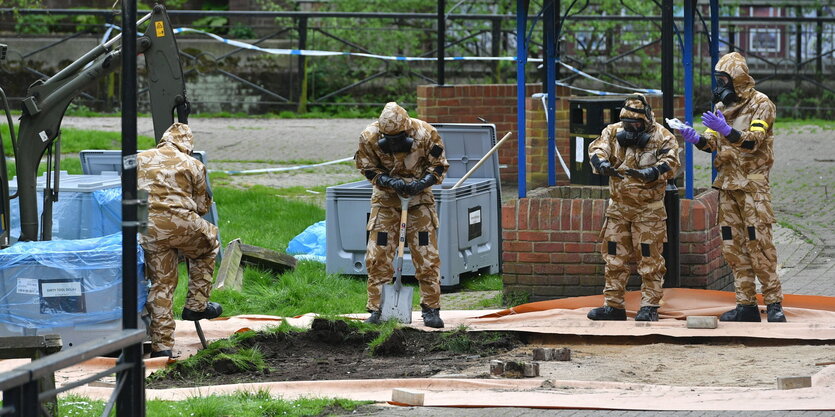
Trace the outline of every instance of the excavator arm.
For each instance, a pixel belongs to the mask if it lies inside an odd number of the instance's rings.
[[[121,49],[110,49],[119,38],[115,38],[107,43],[98,46],[47,80],[38,80],[30,86],[22,103],[22,111],[15,150],[19,207],[21,228],[20,241],[38,240],[37,171],[43,156],[54,151],[56,174],[59,169],[60,151],[58,139],[62,120],[68,106],[86,87],[112,72],[121,68]],[[173,112],[177,108],[181,120],[187,116],[188,106],[182,69],[177,46],[168,16],[163,6],[157,4],[151,13],[138,22],[150,21],[146,33],[137,39],[137,52],[144,54],[150,87],[150,98],[156,142],[160,140],[164,132],[174,121]],[[44,190],[44,213],[41,240],[51,239],[51,205],[57,198],[58,176],[55,175],[55,192]],[[3,231],[8,232],[8,215],[3,213]],[[7,191],[1,195],[7,208],[9,196]],[[7,185],[7,177],[2,180]]]

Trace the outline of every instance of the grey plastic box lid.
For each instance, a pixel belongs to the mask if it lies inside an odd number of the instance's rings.
[[[437,129],[444,143],[446,157],[450,165],[446,178],[461,178],[496,144],[496,129],[494,124],[465,124],[443,123],[433,123],[432,125]],[[494,178],[498,184],[500,180],[498,152],[496,152],[477,170],[469,178]],[[490,138],[489,143],[484,140],[485,136]]]

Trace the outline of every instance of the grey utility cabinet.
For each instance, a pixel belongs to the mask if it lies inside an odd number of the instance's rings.
[[[491,124],[433,124],[441,135],[450,167],[444,182],[433,187],[439,221],[438,240],[441,263],[441,287],[452,287],[459,284],[461,274],[476,272],[495,274],[499,272],[501,255],[501,226],[499,166],[497,153],[493,154],[486,162],[457,189],[450,188],[488,152],[496,142],[496,127]],[[372,186],[369,181],[365,180],[326,188],[326,238],[327,244],[326,273],[366,275],[365,259],[367,238],[366,226],[370,213],[370,200],[372,193]],[[413,276],[415,271],[407,246],[402,273],[407,276]]]

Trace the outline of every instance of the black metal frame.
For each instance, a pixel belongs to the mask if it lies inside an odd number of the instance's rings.
[[[3,406],[0,410],[0,416],[25,417],[51,416],[50,411],[41,403],[55,398],[61,393],[114,373],[117,377],[117,385],[105,406],[102,416],[109,416],[115,405],[117,417],[139,417],[145,415],[144,367],[142,345],[146,337],[146,331],[138,327],[137,244],[136,237],[139,224],[137,220],[137,205],[142,203],[137,198],[136,171],[136,80],[136,42],[124,42],[122,46],[122,147],[123,165],[122,184],[123,206],[122,219],[123,246],[122,263],[123,270],[122,289],[123,329],[107,337],[91,341],[61,352],[45,356],[30,363],[0,375],[0,389],[3,393]],[[43,378],[52,378],[55,371],[83,362],[94,357],[110,354],[122,350],[116,365],[108,369],[49,391],[39,392],[39,381]],[[124,23],[123,34],[125,39],[136,39],[136,1],[123,1],[122,19]]]

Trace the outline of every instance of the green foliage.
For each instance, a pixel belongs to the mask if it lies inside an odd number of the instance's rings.
[[[796,89],[790,92],[778,95],[775,103],[778,111],[778,118],[809,119],[815,118],[829,120],[835,118],[835,94],[827,90],[822,89],[818,89],[811,91],[800,89]]]
[[[503,304],[509,307],[512,307],[523,304],[528,303],[530,298],[531,294],[527,292],[517,291],[511,291],[503,293]]]
[[[15,32],[19,34],[47,34],[52,31],[52,27],[60,21],[64,17],[62,16],[36,14],[38,15],[30,15],[19,15],[16,20],[15,27]]]
[[[462,280],[461,285],[464,289],[471,291],[491,291],[500,290],[503,288],[503,284],[501,275],[479,275],[481,276],[470,277],[466,280]]]
[[[323,413],[349,413],[366,402],[327,398],[303,399],[290,401],[272,397],[267,390],[259,390],[255,392],[241,391],[228,395],[214,395],[203,397],[192,397],[182,401],[149,400],[146,404],[148,417],[213,417],[224,416],[247,417],[264,417],[277,416],[296,417],[318,415],[326,415]],[[105,402],[70,394],[59,399],[59,407],[61,415],[77,417],[99,417],[104,410]]]
[[[227,33],[228,18],[221,16],[207,16],[202,18],[195,20],[192,25],[194,28],[221,35],[223,35]]]
[[[231,361],[237,369],[248,372],[251,371],[260,371],[267,368],[263,355],[257,348],[249,348],[247,349],[242,349],[233,353],[221,353],[213,358],[213,362],[225,360]]]

